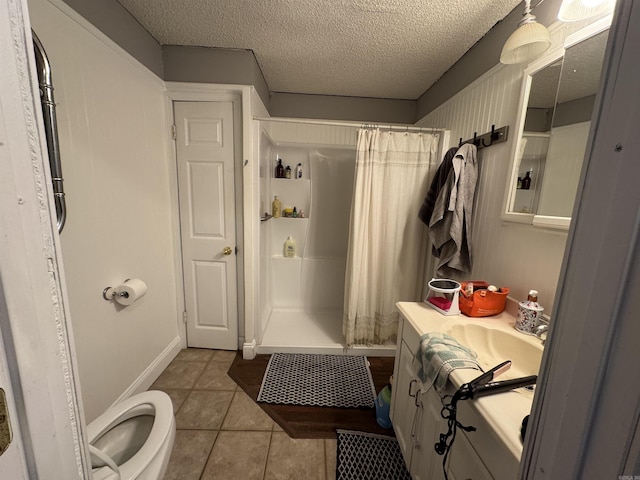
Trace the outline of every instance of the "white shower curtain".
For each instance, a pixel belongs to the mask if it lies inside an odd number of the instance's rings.
[[[430,256],[426,226],[418,219],[418,213],[437,166],[438,135],[428,133],[382,132],[377,129],[360,129],[358,136],[355,185],[352,204],[346,274],[343,331],[347,345],[364,344],[368,345],[396,343],[398,315],[395,305],[397,301],[420,301],[424,285],[425,264]]]

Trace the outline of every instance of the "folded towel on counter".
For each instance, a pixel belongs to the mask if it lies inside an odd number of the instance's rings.
[[[463,368],[468,368],[482,370],[476,359],[478,355],[474,351],[462,345],[453,336],[438,332],[426,333],[420,337],[420,346],[415,356],[414,362],[418,365],[418,377],[423,384],[423,391],[428,390],[433,385],[439,392],[446,386],[449,375],[454,369]]]

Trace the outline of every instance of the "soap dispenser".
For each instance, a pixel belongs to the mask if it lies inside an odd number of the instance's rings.
[[[535,331],[541,319],[544,308],[539,305],[538,301],[538,292],[535,290],[530,290],[526,301],[520,302],[515,327],[519,331],[526,334],[535,335]]]

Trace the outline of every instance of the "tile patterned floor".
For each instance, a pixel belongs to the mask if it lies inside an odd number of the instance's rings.
[[[290,479],[335,480],[336,456],[336,440],[310,439],[292,439],[226,375],[236,352],[190,348],[181,351],[150,388],[166,392],[173,401],[177,429],[176,437],[165,480],[211,480],[215,479],[280,480]]]

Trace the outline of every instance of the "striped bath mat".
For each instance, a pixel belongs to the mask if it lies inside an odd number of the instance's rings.
[[[276,353],[271,356],[263,380],[257,401],[266,403],[315,406],[358,408],[373,408],[375,400],[375,389],[367,358],[363,356]]]

